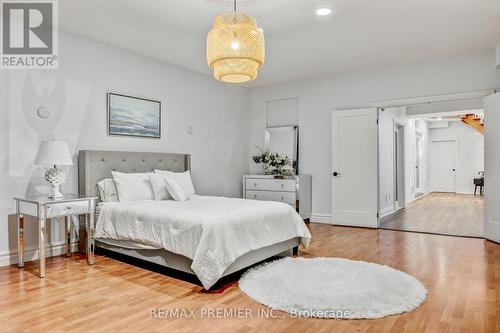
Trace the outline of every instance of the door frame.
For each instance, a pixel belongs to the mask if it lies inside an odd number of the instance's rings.
[[[406,146],[406,124],[402,122],[398,121],[394,121],[393,127],[394,138],[395,136],[394,145],[394,153],[393,182],[394,212],[395,212],[406,207],[407,198],[406,197],[406,167],[405,162]],[[399,148],[397,144],[397,143],[399,143]],[[398,199],[396,202],[396,196]]]
[[[484,238],[493,242],[500,243],[500,216],[498,208],[498,199],[500,195],[497,184],[491,185],[488,179],[494,179],[498,181],[498,171],[493,171],[494,175],[492,175],[491,170],[497,170],[500,157],[486,154],[487,150],[496,150],[499,139],[490,136],[488,129],[488,118],[496,117],[498,120],[499,114],[489,110],[487,106],[490,102],[500,103],[500,93],[495,94],[487,97],[483,100],[483,107],[485,118],[485,142],[485,173],[484,202],[485,206],[484,215]],[[488,168],[492,165],[491,169]],[[495,147],[493,149],[489,147]]]
[[[415,197],[425,194],[425,186],[423,186],[423,182],[425,179],[425,174],[423,178],[422,172],[426,170],[424,169],[422,161],[422,157],[424,149],[423,148],[423,133],[416,133],[416,148],[415,146],[416,152],[415,160]]]

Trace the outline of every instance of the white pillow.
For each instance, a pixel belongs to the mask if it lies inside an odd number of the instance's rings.
[[[155,200],[167,200],[172,199],[172,197],[168,191],[166,187],[165,181],[165,177],[159,174],[152,173],[148,173],[149,178],[154,196]]]
[[[119,200],[117,191],[114,180],[110,178],[99,181],[101,182],[96,183],[100,193],[100,198],[102,202],[118,202]]]
[[[155,168],[154,172],[165,177],[167,179],[172,179],[176,180],[183,189],[188,199],[192,198],[195,194],[195,190],[193,185],[190,171],[187,171],[178,173],[169,171],[161,170],[156,170]]]
[[[147,173],[124,173],[112,171],[113,178],[117,189],[118,195],[120,201],[150,200],[154,200],[154,196],[149,179],[149,178]]]
[[[184,190],[178,181],[171,179],[165,178],[165,184],[168,191],[172,196],[174,200],[179,201],[184,201],[188,200],[188,198]]]

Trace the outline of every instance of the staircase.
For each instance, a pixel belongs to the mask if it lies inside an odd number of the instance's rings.
[[[461,121],[467,124],[481,133],[484,134],[484,115],[482,114],[466,114],[468,115],[461,116]]]

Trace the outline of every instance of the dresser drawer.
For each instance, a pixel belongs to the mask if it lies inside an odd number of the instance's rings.
[[[81,201],[77,202],[73,202],[55,203],[46,205],[46,212],[45,216],[48,218],[60,216],[65,215],[74,215],[85,214],[89,213],[89,205],[87,201]]]
[[[296,192],[272,191],[263,191],[247,190],[245,194],[246,199],[260,200],[267,201],[274,201],[286,203],[294,206],[296,203]]]
[[[280,191],[285,191],[296,192],[296,181],[293,179],[267,179],[247,178],[245,184],[246,190],[257,190]]]

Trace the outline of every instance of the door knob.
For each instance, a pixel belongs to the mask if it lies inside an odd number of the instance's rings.
[[[339,173],[335,171],[333,172],[333,176],[338,177],[336,176],[340,176],[340,173]]]

